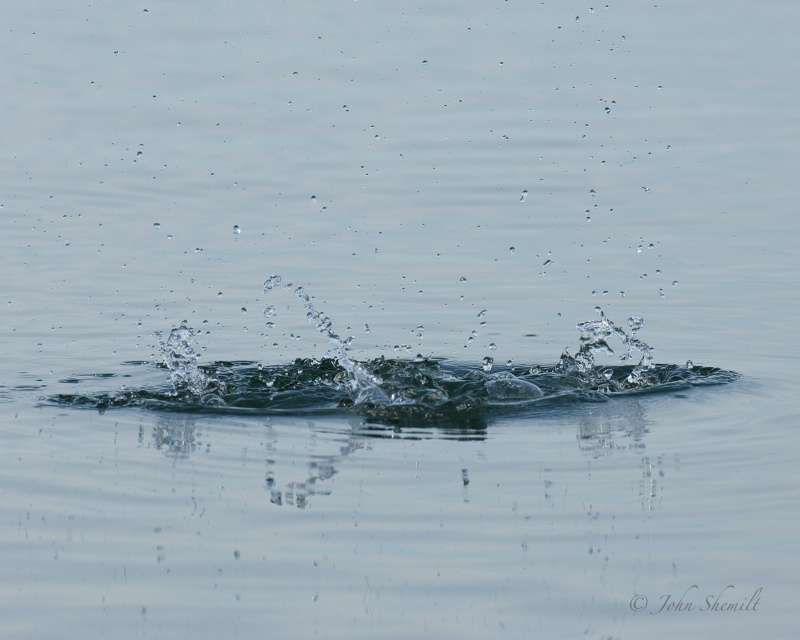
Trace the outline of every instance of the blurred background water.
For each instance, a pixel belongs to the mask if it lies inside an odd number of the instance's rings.
[[[665,3],[359,2],[146,4],[10,2],[0,37],[0,247],[3,365],[0,383],[0,583],[3,637],[187,637],[457,638],[795,637],[798,421],[794,321],[798,312],[797,89],[799,7],[787,2]],[[203,362],[237,359],[275,364],[324,355],[328,346],[294,296],[280,290],[267,302],[262,283],[272,273],[305,289],[352,343],[353,358],[443,356],[466,362],[556,363],[564,348],[577,349],[576,323],[595,317],[596,305],[618,324],[637,314],[658,362],[718,366],[743,374],[734,385],[496,418],[469,435],[445,427],[387,428],[347,417],[238,417],[122,410],[103,413],[51,406],[42,399],[73,389],[107,390],[164,383],[164,370],[124,363],[159,360],[156,335],[185,321],[199,331]],[[744,604],[761,588],[756,611],[703,611],[707,595]],[[686,592],[693,611],[658,611],[665,593],[677,600]],[[266,328],[265,305],[278,307],[274,329]],[[650,599],[640,612],[634,596]]]

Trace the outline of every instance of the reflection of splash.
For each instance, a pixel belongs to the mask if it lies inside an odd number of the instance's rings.
[[[577,437],[581,451],[589,453],[596,458],[609,454],[621,448],[628,449],[639,449],[644,448],[643,437],[646,432],[645,415],[645,408],[637,398],[633,397],[623,402],[617,403],[613,406],[613,411],[608,409],[608,405],[602,405],[603,409],[594,411],[590,415],[580,417]]]
[[[443,439],[465,441],[477,441],[486,439],[486,425],[472,427],[408,425],[382,425],[366,420],[337,421],[333,430],[326,424],[324,432],[312,421],[300,432],[291,426],[292,438],[300,437],[310,439],[303,448],[302,458],[297,459],[298,448],[281,446],[281,437],[271,418],[256,421],[266,430],[258,436],[264,447],[264,471],[254,473],[252,482],[264,487],[265,502],[275,506],[289,506],[304,510],[314,498],[330,495],[334,485],[331,481],[354,455],[371,450],[370,440],[379,439]],[[623,453],[640,456],[641,476],[639,480],[640,496],[643,510],[653,510],[664,474],[663,456],[644,455],[646,430],[646,405],[638,398],[632,397],[621,402],[582,406],[580,411],[569,411],[570,419],[577,419],[576,438],[579,451],[597,458]],[[153,423],[149,448],[160,452],[177,463],[184,462],[197,453],[213,455],[210,437],[213,432],[213,423],[204,422],[202,432],[195,414],[159,414]],[[545,469],[545,496],[550,499],[549,491],[553,481],[550,477],[549,469]],[[139,426],[139,444],[145,446],[145,426]],[[560,422],[561,409],[548,414],[548,419]],[[462,481],[465,487],[470,483],[467,469],[462,469]],[[332,436],[335,442],[320,442],[322,432]],[[319,446],[328,447],[329,451],[318,451]]]
[[[348,441],[344,446],[340,446],[338,452],[332,454],[312,456],[306,463],[307,475],[304,480],[285,482],[281,485],[277,479],[276,460],[274,456],[276,441],[271,442],[267,447],[272,455],[266,459],[265,486],[270,495],[270,503],[279,506],[286,504],[302,509],[307,505],[310,498],[319,495],[330,495],[331,491],[329,484],[323,484],[332,478],[338,472],[337,467],[356,452],[365,448],[365,440],[356,429],[351,429],[348,435]]]
[[[352,424],[345,444],[338,443],[336,451],[326,454],[310,454],[305,466],[306,472],[302,479],[289,479],[282,475],[278,437],[267,422],[264,486],[270,503],[279,506],[288,505],[303,509],[313,496],[329,495],[331,491],[330,484],[325,484],[338,473],[338,467],[358,451],[366,448],[367,438],[356,423]],[[187,459],[198,450],[203,450],[200,430],[193,416],[172,417],[167,415],[158,418],[152,428],[152,448],[177,461]],[[139,445],[144,445],[144,428],[140,426]],[[206,454],[210,452],[210,444],[205,449]],[[312,430],[312,438],[316,443],[316,437]]]
[[[168,455],[175,458],[186,458],[193,453],[198,445],[197,439],[200,434],[196,427],[194,419],[187,417],[180,418],[160,418],[154,426],[152,431],[153,443],[156,450],[163,451]]]

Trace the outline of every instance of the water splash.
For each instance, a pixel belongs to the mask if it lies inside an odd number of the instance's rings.
[[[350,359],[346,352],[353,339],[352,337],[343,340],[334,332],[332,320],[324,313],[316,309],[311,296],[306,292],[302,286],[294,287],[290,284],[286,284],[285,289],[293,292],[298,299],[303,303],[309,323],[315,326],[316,330],[327,338],[331,348],[330,352],[347,374],[347,381],[356,404],[367,402],[386,402],[390,399],[381,387],[382,380],[378,377],[372,374],[358,362]],[[272,275],[264,282],[264,291],[266,295],[283,281],[280,275]],[[267,307],[272,310],[272,316],[276,315],[273,307]]]
[[[225,405],[221,398],[227,391],[225,383],[207,375],[198,366],[199,348],[194,330],[188,327],[185,322],[178,327],[173,329],[167,339],[163,340],[163,334],[159,332],[156,335],[163,363],[170,370],[170,379],[175,397],[190,398],[199,398],[203,404],[212,405]]]
[[[604,401],[619,395],[660,392],[696,386],[730,383],[739,377],[735,372],[695,365],[689,360],[685,366],[654,363],[653,349],[637,336],[645,321],[639,315],[628,318],[628,331],[612,322],[597,306],[598,319],[578,323],[579,347],[574,357],[566,349],[555,365],[498,365],[489,355],[476,365],[418,356],[412,360],[378,358],[365,361],[354,360],[347,352],[354,338],[340,338],[330,317],[316,307],[313,299],[302,286],[287,284],[282,287],[302,302],[309,323],[328,340],[329,350],[322,359],[302,358],[288,364],[269,366],[252,362],[198,364],[200,350],[196,333],[184,323],[172,330],[166,339],[157,333],[162,366],[168,369],[171,389],[131,388],[94,396],[63,394],[50,399],[55,402],[75,406],[92,406],[101,410],[115,406],[133,406],[182,411],[208,410],[265,414],[296,414],[343,411],[363,414],[373,421],[393,424],[412,421],[416,424],[451,422],[457,424],[482,419],[489,412],[525,410],[565,402]],[[597,363],[600,355],[613,355],[612,340],[622,344],[619,365],[604,366]],[[264,283],[264,293],[269,295],[282,285],[282,277],[273,274]],[[273,327],[278,314],[273,305],[265,306],[268,329]]]
[[[607,372],[599,370],[595,365],[595,353],[615,354],[607,340],[614,337],[619,338],[626,350],[619,358],[624,362],[633,358],[633,352],[637,351],[642,354],[639,362],[625,379],[625,383],[631,388],[645,387],[650,383],[646,373],[654,368],[653,349],[635,336],[644,324],[644,319],[639,316],[633,316],[628,319],[628,324],[631,330],[629,334],[609,320],[599,306],[594,309],[601,319],[577,323],[576,328],[581,332],[579,352],[573,357],[565,350],[555,370],[564,373],[576,373],[583,377],[587,382],[601,384],[609,379]]]

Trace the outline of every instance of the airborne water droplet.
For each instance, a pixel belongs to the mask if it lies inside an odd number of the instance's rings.
[[[238,225],[234,225],[233,228],[233,233],[235,237],[239,235],[241,232],[241,230],[239,226]]]
[[[520,202],[525,202],[527,198],[528,194],[528,192],[527,190],[523,190],[520,198]]]
[[[487,356],[483,358],[483,370],[488,372],[492,369],[493,363],[494,361],[492,357]]]
[[[627,323],[630,328],[634,332],[638,331],[644,324],[644,319],[640,316],[632,316],[628,319]]]
[[[281,283],[281,276],[277,275],[271,275],[264,283],[264,292],[269,293],[273,288]]]

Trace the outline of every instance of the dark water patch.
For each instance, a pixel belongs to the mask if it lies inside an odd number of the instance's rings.
[[[111,392],[58,394],[46,400],[59,405],[104,410],[125,407],[136,407],[169,412],[268,415],[350,414],[363,416],[378,423],[404,425],[432,423],[477,428],[488,417],[566,407],[575,403],[604,402],[619,396],[672,392],[700,386],[726,384],[738,379],[738,373],[713,367],[686,365],[654,364],[645,372],[637,371],[637,366],[621,365],[586,371],[570,370],[563,360],[552,366],[500,366],[484,372],[483,367],[441,359],[400,360],[380,358],[363,362],[351,361],[370,386],[354,390],[350,372],[334,358],[298,359],[287,365],[262,366],[254,362],[219,362],[197,368],[194,378],[203,377],[203,386],[165,384],[161,386],[142,388],[122,388]],[[81,384],[83,377],[71,377],[70,384]],[[148,363],[129,363],[133,366],[149,367]]]

